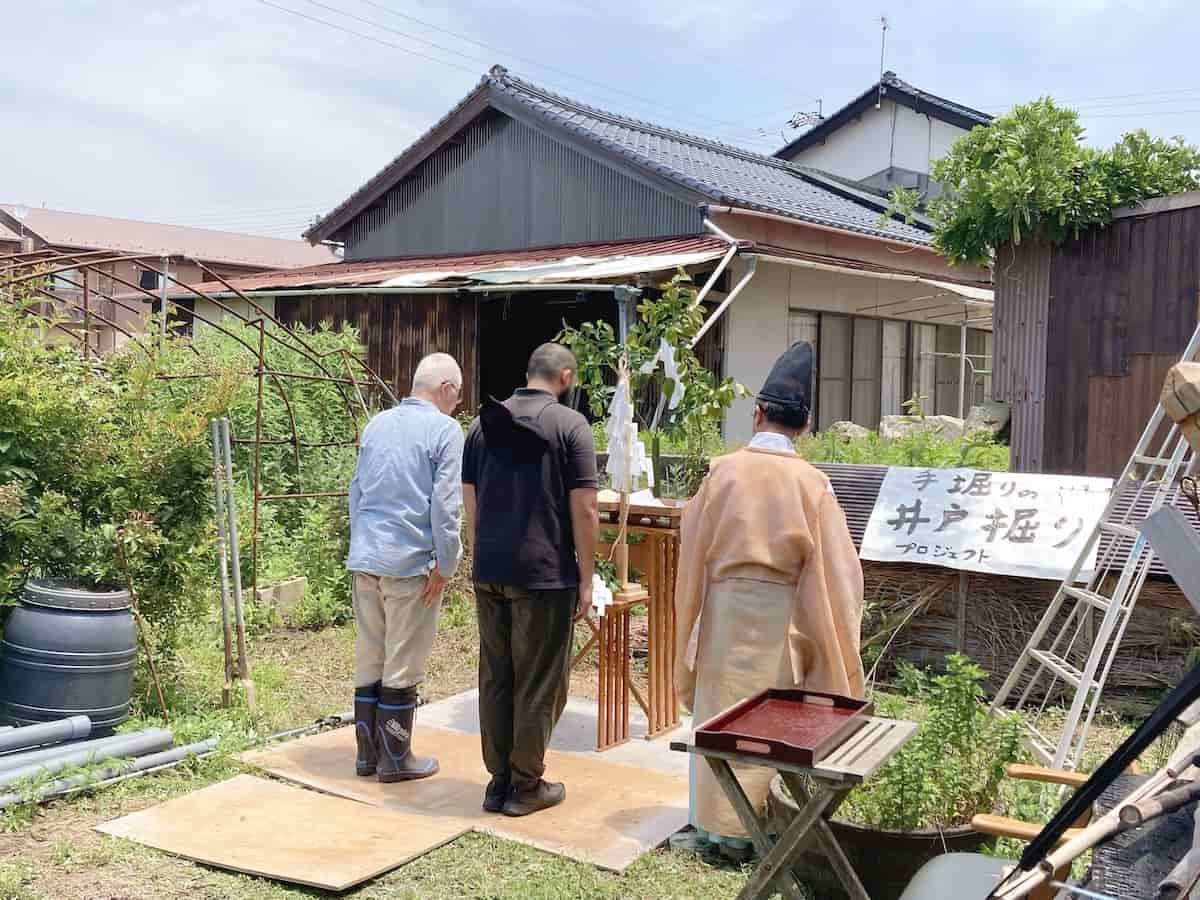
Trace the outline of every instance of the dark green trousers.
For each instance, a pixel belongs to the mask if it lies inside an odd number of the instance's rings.
[[[533,590],[511,586],[476,583],[475,588],[480,639],[479,686],[479,714],[483,761],[492,776],[507,776],[517,785],[533,784],[545,773],[544,756],[554,728],[565,707],[568,693],[574,612],[578,596],[577,589]]]

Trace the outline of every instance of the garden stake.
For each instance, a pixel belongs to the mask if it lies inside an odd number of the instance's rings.
[[[153,683],[157,693],[164,720],[168,725],[170,721],[167,705],[163,694],[147,632],[147,625],[140,613],[137,595],[130,572],[124,549],[124,528],[118,528],[114,541],[118,560],[124,574],[131,601],[131,609],[136,620],[138,632],[151,674]]]
[[[229,612],[229,581],[225,503],[222,485],[223,466],[222,461],[222,440],[219,420],[210,420],[210,433],[212,441],[214,465],[214,514],[218,535],[218,554],[225,677],[222,692],[222,708],[230,707],[234,674],[231,626]]]
[[[232,467],[230,425],[228,419],[222,418],[219,424],[222,440],[222,449],[226,480],[226,489],[223,493],[226,511],[234,605],[234,621],[237,643],[237,675],[245,694],[248,709],[253,712],[256,706],[255,687],[249,674],[244,622],[239,543],[236,512],[236,503],[233,493],[234,480]],[[253,561],[252,588],[257,588],[257,553],[255,540],[255,553]],[[256,444],[255,494],[258,495],[258,461],[260,446]],[[261,429],[262,376],[259,380],[259,409],[258,424]],[[257,496],[254,508],[254,534],[257,535]],[[261,430],[256,436],[261,439]]]

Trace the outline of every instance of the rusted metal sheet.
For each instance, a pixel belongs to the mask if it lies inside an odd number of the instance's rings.
[[[1015,471],[1042,472],[1042,454],[1045,413],[1046,363],[1050,276],[1050,249],[1039,243],[1026,243],[1016,247],[1008,244],[999,251],[995,273],[993,391],[995,399],[1010,404],[1012,409],[1011,438],[1011,468]]]
[[[410,391],[412,374],[421,358],[429,353],[441,351],[453,355],[463,371],[463,410],[472,410],[478,407],[477,302],[475,295],[434,294],[406,295],[333,295],[322,294],[305,297],[281,297],[276,300],[276,316],[286,324],[302,324],[313,329],[325,322],[336,326],[348,323],[357,329],[360,340],[367,349],[367,364],[401,397]]]
[[[453,271],[464,274],[512,266],[527,266],[579,257],[590,260],[617,257],[676,256],[727,251],[728,243],[718,237],[703,235],[549,246],[536,248],[449,256],[404,257],[341,262],[290,270],[260,273],[229,279],[230,286],[241,291],[320,289],[329,290],[347,287],[372,287],[391,279],[436,271]]]

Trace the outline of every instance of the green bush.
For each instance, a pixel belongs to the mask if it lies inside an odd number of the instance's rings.
[[[18,309],[0,303],[0,603],[11,604],[20,585],[31,575],[67,577],[88,585],[126,583],[115,549],[121,539],[141,602],[141,613],[154,629],[159,647],[169,654],[180,623],[194,616],[201,606],[211,539],[210,459],[204,442],[208,420],[229,397],[220,386],[167,393],[154,377],[153,362],[137,349],[101,360],[87,359],[71,345],[47,346]]]
[[[1005,472],[1009,466],[1009,448],[997,442],[989,432],[979,431],[961,438],[945,439],[931,429],[920,429],[899,438],[887,439],[874,432],[863,438],[849,440],[830,432],[805,436],[796,442],[798,453],[811,462],[874,464],[928,468],[963,467]]]
[[[1021,726],[1018,716],[1005,714],[990,716],[982,703],[984,672],[962,654],[950,654],[944,674],[929,674],[901,662],[896,685],[902,694],[875,693],[874,700],[878,715],[916,720],[920,728],[888,764],[862,788],[851,793],[839,812],[839,817],[866,826],[899,830],[913,830],[966,824],[974,814],[994,811],[1006,765],[1019,759]]]
[[[986,126],[978,126],[955,143],[949,153],[934,164],[932,176],[947,189],[930,204],[935,248],[953,263],[989,264],[1001,243],[1038,239],[1058,244],[1091,227],[1109,223],[1115,208],[1155,196],[1196,189],[1200,184],[1200,152],[1177,137],[1169,140],[1153,138],[1141,130],[1126,134],[1110,149],[1087,147],[1077,112],[1056,106],[1050,98],[1044,98],[1015,107]],[[902,211],[906,203],[894,201],[892,207]]]
[[[257,403],[254,353],[245,344],[257,347],[257,330],[226,322],[233,336],[202,327],[193,341],[135,343],[101,360],[85,358],[74,343],[48,344],[18,307],[0,303],[0,604],[12,604],[20,585],[31,575],[64,576],[88,584],[125,584],[114,543],[121,539],[144,615],[164,656],[172,654],[183,624],[201,617],[214,594],[216,572],[212,510],[212,461],[208,425],[213,416],[229,416],[236,438],[253,438]],[[349,580],[343,568],[349,528],[344,498],[262,504],[259,550],[260,581],[303,574],[309,581],[307,623],[345,620],[350,613]],[[291,439],[293,421],[302,441],[317,443],[355,439],[354,415],[366,417],[353,388],[310,380],[286,380],[287,404],[277,381],[269,378],[263,398],[263,437],[277,442]],[[262,491],[267,494],[345,490],[354,468],[354,446],[305,449],[298,460],[292,445],[275,442],[262,448]],[[244,585],[249,621],[260,624],[251,592],[253,448],[239,443],[234,455]],[[352,330],[300,332],[336,375],[343,374],[340,354],[363,352]],[[268,370],[316,375],[322,370],[294,347],[266,341]]]

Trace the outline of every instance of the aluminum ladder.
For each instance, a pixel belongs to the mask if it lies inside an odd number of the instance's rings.
[[[1141,519],[1165,505],[1173,505],[1179,493],[1179,478],[1194,471],[1198,457],[1159,403],[1150,418],[1133,453],[1114,485],[1106,508],[991,705],[992,712],[1008,705],[1024,713],[1032,751],[1048,766],[1076,770],[1111,667],[1155,555],[1137,526]],[[1097,556],[1094,572],[1086,582],[1080,577],[1091,553],[1105,535],[1108,539],[1104,552]],[[1200,326],[1196,327],[1180,361],[1196,361],[1200,346]],[[1047,711],[1069,696],[1071,700],[1060,728]],[[1164,423],[1171,425],[1160,440]]]

